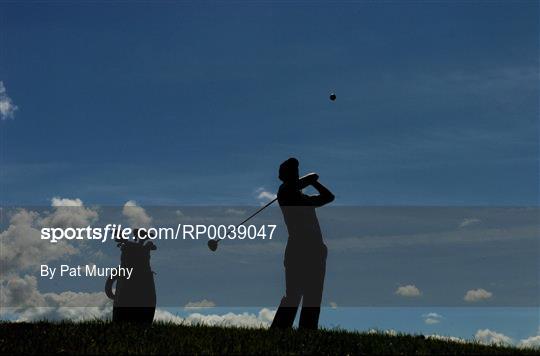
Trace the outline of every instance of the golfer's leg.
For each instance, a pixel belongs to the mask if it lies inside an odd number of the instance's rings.
[[[294,268],[290,267],[285,269],[286,289],[285,295],[282,299],[272,323],[271,328],[289,328],[293,326],[294,321],[301,298],[300,287],[299,272]]]
[[[309,276],[307,276],[303,298],[301,316],[300,314],[299,328],[306,329],[317,329],[320,312],[324,283],[325,273],[325,262],[321,265],[317,266]]]
[[[293,325],[297,310],[298,306],[291,307],[283,305],[285,301],[285,297],[284,297],[276,313],[270,328],[279,328],[277,329],[291,328]]]

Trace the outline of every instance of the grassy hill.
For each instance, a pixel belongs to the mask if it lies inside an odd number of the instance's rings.
[[[115,325],[111,323],[98,321],[94,322],[74,323],[67,322],[57,323],[40,322],[36,323],[0,323],[0,354],[25,353],[46,353],[105,354],[118,353],[141,354],[168,354],[177,353],[200,354],[338,354],[400,354],[404,355],[449,354],[540,354],[538,350],[522,349],[479,345],[475,343],[463,343],[429,339],[422,336],[404,335],[393,336],[382,333],[363,333],[338,330],[324,330],[309,332],[295,330],[281,331],[258,329],[227,328],[203,326],[182,326],[164,323],[158,323],[149,328],[132,325]]]

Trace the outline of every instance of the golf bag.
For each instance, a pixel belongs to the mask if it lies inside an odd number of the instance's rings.
[[[130,278],[120,277],[108,278],[105,285],[105,292],[108,297],[113,300],[113,322],[133,322],[151,324],[153,320],[156,306],[156,294],[153,273],[150,266],[150,251],[156,249],[155,245],[151,242],[141,243],[127,241],[117,244],[121,249],[121,267],[134,268]],[[114,293],[112,289],[116,280],[116,289]]]

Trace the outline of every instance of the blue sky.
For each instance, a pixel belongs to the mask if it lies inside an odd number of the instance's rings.
[[[0,97],[18,108],[0,120],[0,204],[18,206],[37,205],[49,208],[53,197],[80,199],[88,206],[122,205],[130,199],[145,207],[202,205],[257,205],[260,191],[274,192],[278,187],[277,166],[290,155],[300,158],[302,172],[316,171],[336,195],[335,205],[364,206],[538,206],[539,29],[538,1],[442,2],[232,2],[0,2],[0,79],[5,90]],[[346,219],[348,230],[329,219],[322,224],[331,249],[325,305],[335,301],[339,307],[323,313],[323,325],[365,329],[375,327],[468,337],[484,327],[500,331],[516,340],[538,334],[538,215],[536,210],[486,210],[418,211],[405,208],[383,217],[370,210]],[[167,306],[180,307],[190,300],[212,299],[220,307],[239,307],[225,300],[239,296],[225,291],[224,284],[242,294],[245,286],[272,287],[270,299],[277,302],[282,290],[281,260],[283,245],[267,245],[271,253],[240,256],[225,247],[221,255],[209,256],[207,251],[159,248],[153,260],[161,285],[160,296]],[[495,295],[478,309],[464,308],[463,294],[482,287]],[[118,261],[118,250],[108,246],[102,251],[81,249],[73,259]],[[238,280],[214,285],[202,282],[215,269],[232,265]],[[423,297],[406,303],[395,294],[398,287],[411,284],[420,288]],[[371,302],[406,308],[347,311],[346,307],[368,307]],[[18,236],[18,222],[1,221],[4,236]],[[438,323],[427,325],[422,315],[434,312],[442,315]],[[39,282],[41,292],[60,292],[62,287]],[[181,255],[180,264],[192,274],[167,269]],[[344,287],[348,277],[359,283],[349,290]],[[102,281],[97,281],[84,291],[100,290]],[[335,103],[327,99],[333,89],[337,95]],[[252,307],[256,294],[244,303]],[[489,307],[507,307],[501,312]]]
[[[1,121],[3,204],[48,204],[52,196],[77,197],[88,203],[122,204],[130,198],[145,204],[250,204],[257,188],[277,189],[276,166],[291,154],[300,158],[304,171],[317,171],[335,192],[341,205],[536,205],[538,201],[538,1],[502,2],[304,3],[287,4],[266,2],[225,4],[221,2],[137,3],[5,2],[0,5],[3,50],[0,59],[0,77],[17,108],[14,118]],[[330,103],[328,93],[335,88],[339,100]]]

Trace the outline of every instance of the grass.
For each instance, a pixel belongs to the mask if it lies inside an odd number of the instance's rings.
[[[0,354],[38,353],[83,354],[268,354],[337,354],[341,355],[384,354],[415,355],[440,354],[520,354],[524,355],[533,354],[540,355],[540,350],[524,349],[496,346],[486,346],[475,343],[462,343],[431,339],[416,335],[350,332],[341,330],[321,330],[312,332],[295,330],[276,331],[272,330],[179,325],[164,323],[157,323],[147,328],[136,325],[118,325],[102,321],[76,323],[70,322],[0,323]]]

